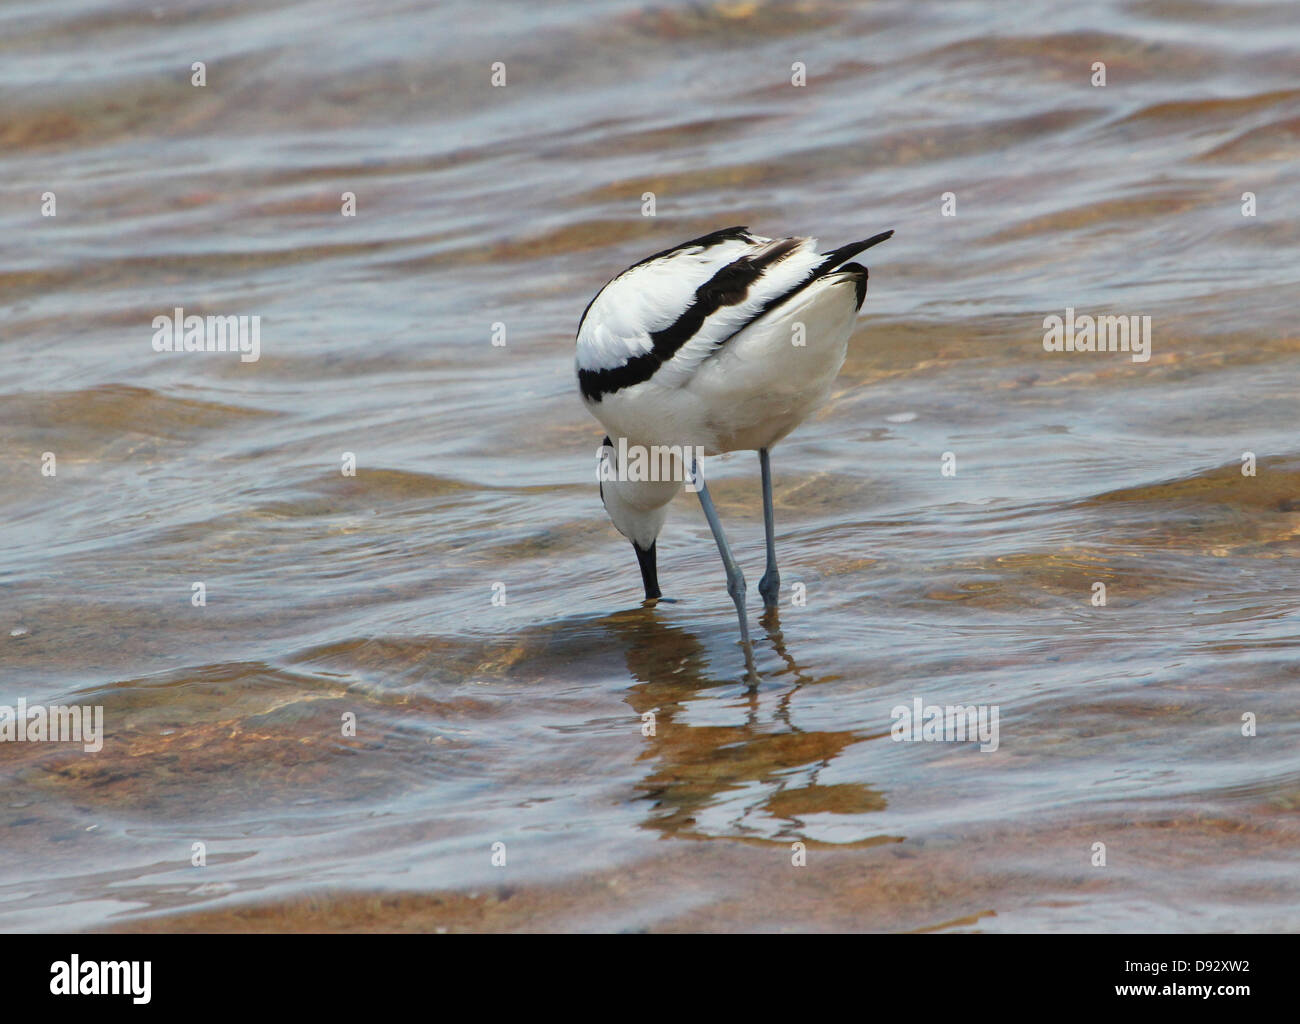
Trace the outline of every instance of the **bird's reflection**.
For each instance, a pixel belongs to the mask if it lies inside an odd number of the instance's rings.
[[[794,713],[799,692],[817,680],[800,667],[785,645],[776,608],[766,612],[761,621],[767,633],[754,647],[777,654],[785,668],[765,671],[762,684],[753,688],[740,680],[712,678],[706,647],[690,632],[665,620],[665,612],[648,605],[609,616],[603,621],[625,650],[628,670],[636,681],[625,698],[643,721],[644,759],[655,762],[638,788],[652,807],[644,826],[677,837],[714,837],[720,834],[762,840],[805,839],[805,817],[830,813],[857,815],[886,808],[883,794],[859,782],[820,784],[819,775],[846,748],[866,738],[860,732],[809,730],[796,725]],[[700,703],[708,690],[734,689],[735,701],[709,706]],[[862,831],[847,843],[883,841]]]

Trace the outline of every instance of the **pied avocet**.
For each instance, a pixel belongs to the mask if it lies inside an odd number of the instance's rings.
[[[760,453],[767,564],[758,589],[769,609],[777,605],[780,582],[775,553],[770,450],[824,402],[841,367],[867,287],[868,269],[850,259],[894,234],[890,230],[822,254],[813,238],[769,239],[731,226],[649,256],[616,276],[600,290],[583,314],[575,343],[578,385],[587,408],[608,432],[598,460],[601,498],[615,526],[635,547],[647,601],[659,598],[655,546],[671,500],[685,484],[696,490],[719,550],[738,617],[748,672],[756,677],[745,609],[745,580],[731,552],[699,466],[698,456],[753,449]],[[673,465],[669,473],[632,472],[628,451],[654,466]]]

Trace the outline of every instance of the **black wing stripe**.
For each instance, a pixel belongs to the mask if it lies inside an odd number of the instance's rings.
[[[607,285],[630,271],[653,261],[687,249],[696,248],[707,249],[729,241],[750,239],[748,226],[734,226],[716,230],[700,237],[675,245],[636,262],[614,277]],[[587,305],[580,318],[578,328],[579,334],[591,307],[604,289],[603,287]]]
[[[697,247],[708,249],[726,242],[739,240],[743,241],[750,240],[748,226],[734,226],[717,230],[691,240],[673,246],[645,258],[632,265],[629,270],[680,251]]]
[[[860,309],[865,298],[867,275],[867,268],[856,263],[841,267],[845,261],[891,237],[894,231],[890,230],[876,235],[868,239],[847,245],[828,253],[807,278],[765,303],[756,314],[734,332],[719,343],[719,348],[760,318],[806,289],[814,282],[840,269],[858,274],[855,283],[857,293],[857,308]]]
[[[742,303],[755,283],[770,266],[784,258],[800,244],[799,238],[783,239],[758,256],[743,256],[722,267],[707,281],[698,287],[691,303],[675,321],[665,328],[650,333],[652,344],[651,350],[632,357],[618,367],[597,370],[579,369],[578,374],[580,390],[586,398],[599,403],[604,395],[648,380],[659,367],[673,357],[701,328],[708,317],[723,307]]]
[[[798,246],[799,239],[786,239],[759,257],[742,257],[725,266],[697,290],[694,301],[673,324],[663,330],[651,333],[652,350],[632,357],[619,367],[597,370],[579,369],[578,374],[580,390],[590,401],[599,402],[605,395],[646,381],[698,331],[708,316],[723,306],[742,303],[753,284],[770,265],[782,259]],[[763,304],[758,311],[718,344],[719,348],[770,311],[788,301],[816,281],[839,269],[854,274],[858,310],[864,302],[868,275],[866,267],[855,263],[843,265],[858,254],[892,237],[893,229],[839,248],[827,254],[805,279]],[[747,227],[732,227],[717,231],[658,253],[633,266],[638,266],[682,249],[698,246],[706,247],[747,237]]]

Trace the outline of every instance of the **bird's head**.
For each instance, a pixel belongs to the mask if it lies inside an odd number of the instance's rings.
[[[633,459],[627,457],[627,442],[622,440],[617,447],[607,435],[598,453],[598,477],[601,499],[614,526],[631,541],[637,556],[647,601],[661,597],[657,576],[656,540],[665,522],[670,502],[683,486],[680,472],[654,475],[660,479],[645,479],[643,474],[631,472]],[[666,475],[676,479],[661,479]]]

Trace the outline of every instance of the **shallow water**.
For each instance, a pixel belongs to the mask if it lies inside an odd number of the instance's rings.
[[[0,11],[0,532],[0,703],[102,705],[105,745],[0,742],[0,928],[1232,930],[1300,928],[1300,576],[1300,342],[1293,323],[1300,266],[1300,29],[1292,3],[1162,2],[975,4],[362,4],[14,3]],[[753,621],[762,687],[749,693],[717,555],[692,495],[679,497],[659,546],[661,583],[676,602],[642,609],[635,559],[605,518],[591,477],[602,431],[577,402],[571,354],[578,315],[606,278],[645,254],[720,226],[745,223],[762,233],[815,233],[829,248],[892,227],[897,236],[873,252],[865,314],[830,403],[773,453],[784,596],[777,620]],[[752,586],[763,569],[757,459],[745,453],[709,461],[710,486]],[[1151,357],[1043,350],[1044,319],[1066,311],[1152,317]],[[997,705],[999,746],[891,741],[892,708],[923,703]],[[152,351],[154,316],[260,315],[261,357]],[[191,61],[206,61],[207,85],[191,86]]]

